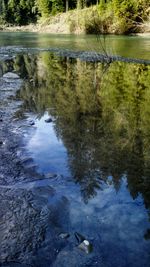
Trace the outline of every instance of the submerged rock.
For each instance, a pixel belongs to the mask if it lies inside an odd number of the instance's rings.
[[[59,236],[61,239],[66,239],[70,237],[70,234],[68,233],[60,233]]]
[[[87,254],[91,253],[93,249],[92,244],[83,236],[79,233],[75,232],[75,234],[74,234],[78,242],[79,243],[78,248],[85,252]]]
[[[32,119],[30,122],[29,120],[29,125],[31,126],[35,125],[35,123]]]
[[[85,252],[87,254],[91,253],[93,249],[92,244],[89,244],[91,243],[87,240],[84,240],[83,242],[78,245],[78,248]]]
[[[52,122],[52,118],[49,118],[44,121],[47,123],[48,123]]]
[[[74,233],[74,234],[78,242],[79,243],[83,242],[86,238],[84,236],[77,232]]]
[[[56,178],[57,176],[57,174],[49,173],[47,173],[43,176],[47,179]]]

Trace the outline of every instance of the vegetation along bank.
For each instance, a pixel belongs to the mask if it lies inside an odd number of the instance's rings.
[[[78,0],[9,0],[0,0],[0,30],[23,30],[62,33],[92,33],[96,34],[103,33],[126,34],[135,33],[150,33],[150,0]]]

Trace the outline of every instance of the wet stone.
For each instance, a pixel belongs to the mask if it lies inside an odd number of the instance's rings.
[[[57,176],[57,174],[49,173],[47,173],[43,176],[47,179],[56,178]]]
[[[81,244],[78,245],[78,248],[85,252],[87,254],[91,253],[93,249],[92,247],[92,243],[91,245],[90,242],[88,240],[84,240]]]
[[[29,120],[29,125],[31,126],[35,125],[35,123],[32,119],[30,122]]]
[[[79,243],[83,242],[86,238],[84,236],[77,232],[74,233],[76,239],[78,242]]]
[[[52,118],[49,118],[44,121],[47,123],[48,123],[52,122]]]
[[[60,233],[59,236],[61,239],[66,239],[70,237],[70,234],[68,233]]]

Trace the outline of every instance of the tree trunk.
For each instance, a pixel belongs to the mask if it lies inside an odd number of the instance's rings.
[[[82,0],[77,0],[77,8],[80,9],[82,8]]]
[[[69,0],[66,0],[66,13],[69,9]]]

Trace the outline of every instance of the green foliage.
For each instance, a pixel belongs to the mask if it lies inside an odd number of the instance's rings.
[[[54,15],[59,12],[63,12],[64,9],[63,0],[38,0],[38,7],[43,17],[47,17],[51,14]]]
[[[137,10],[137,5],[135,0],[127,0],[129,1],[123,0],[114,0],[114,11],[117,18],[118,16],[118,20],[119,18],[122,24],[124,22],[126,25],[127,23],[127,31],[130,30],[130,26],[132,28],[134,25],[135,20],[136,22]]]
[[[138,0],[137,3],[137,20],[144,22],[142,21],[145,20],[146,20],[150,13],[150,0]]]
[[[150,12],[150,0],[111,0],[107,1],[103,0],[100,1],[94,0],[89,1],[87,0],[26,0],[0,0],[0,23],[2,24],[6,23],[20,25],[27,24],[31,22],[35,22],[39,16],[45,17],[49,17],[58,13],[65,12],[66,8],[73,9],[77,8],[78,12],[78,19],[70,19],[70,25],[71,33],[75,31],[79,28],[84,28],[85,33],[123,33],[136,32],[140,23],[145,21],[148,17]],[[82,12],[85,7],[89,7],[91,5],[93,6],[88,9],[85,9],[87,16],[86,15],[82,17]],[[99,6],[97,3],[99,2]]]
[[[119,31],[125,33],[136,31],[140,22],[141,22],[148,17],[147,10],[150,5],[150,1],[142,0],[127,0],[129,1],[123,0],[113,0],[113,3],[114,13],[116,17],[115,19],[117,22]]]
[[[27,24],[31,22],[35,22],[36,20],[36,12],[33,12],[33,9],[35,5],[35,0],[12,0],[4,1],[6,0],[1,0],[0,5],[1,15],[2,13],[1,17],[5,23],[6,22],[12,24],[22,25],[23,24]]]
[[[64,11],[63,0],[52,0],[52,12],[51,10],[52,15],[54,15],[58,13],[59,12],[63,12]]]
[[[51,10],[51,2],[48,0],[38,0],[37,4],[38,3],[39,12],[40,11],[43,17],[46,17],[50,14]]]

